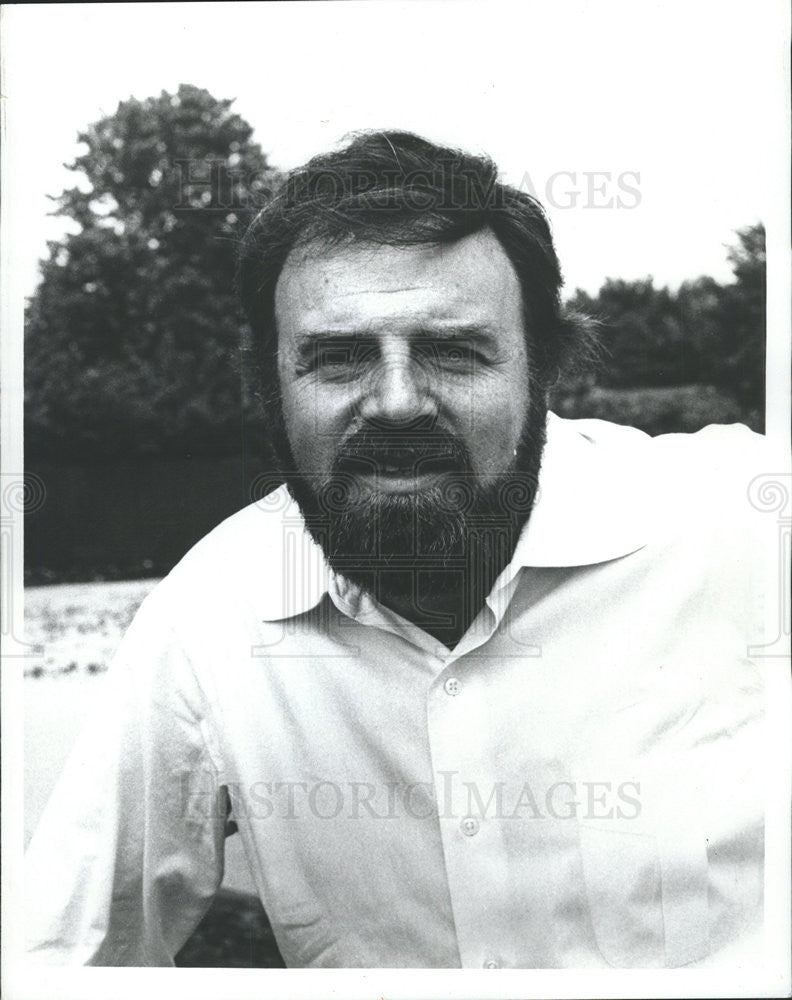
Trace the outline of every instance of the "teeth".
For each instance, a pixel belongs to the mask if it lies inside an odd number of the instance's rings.
[[[381,474],[392,475],[401,475],[408,476],[416,474],[416,470],[411,467],[400,466],[398,465],[385,464],[380,467]]]

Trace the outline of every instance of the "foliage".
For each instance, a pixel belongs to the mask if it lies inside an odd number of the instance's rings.
[[[232,100],[216,100],[207,91],[182,84],[177,92],[141,101],[131,98],[78,136],[87,149],[70,166],[82,181],[60,195],[55,214],[68,217],[77,231],[49,245],[49,257],[42,265],[42,281],[29,307],[26,328],[27,447],[35,455],[100,458],[119,455],[216,453],[239,450],[246,405],[235,363],[239,350],[241,321],[233,289],[236,244],[241,231],[276,180],[246,121],[231,111]]]
[[[737,243],[727,251],[735,281],[723,286],[707,276],[683,283],[675,294],[665,287],[656,289],[651,278],[635,281],[607,280],[595,297],[578,290],[569,304],[600,320],[603,360],[595,375],[570,376],[558,386],[553,403],[558,411],[571,416],[602,416],[659,433],[666,429],[691,430],[710,422],[740,420],[759,430],[763,425],[765,362],[765,254],[764,227],[760,223],[737,231]],[[648,390],[638,396],[623,392],[628,389]],[[678,411],[680,417],[674,427],[674,414]],[[683,386],[695,387],[682,393]],[[668,391],[651,393],[649,389]]]
[[[720,305],[720,315],[723,340],[716,348],[720,362],[719,373],[721,384],[729,385],[744,405],[764,409],[766,305],[766,255],[764,226],[757,225],[738,231],[739,243],[729,249],[728,255],[735,277],[734,284],[724,287]]]
[[[591,386],[580,392],[557,393],[553,406],[554,412],[561,416],[572,418],[584,417],[601,419],[639,428],[653,435],[678,432],[692,433],[712,423],[746,422],[746,414],[734,397],[710,385],[684,385],[686,386],[618,389]]]

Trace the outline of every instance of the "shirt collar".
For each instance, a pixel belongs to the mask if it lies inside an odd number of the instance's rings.
[[[522,567],[566,567],[592,565],[625,556],[645,546],[648,539],[647,503],[639,495],[645,479],[639,468],[645,434],[595,420],[568,421],[552,414],[548,414],[547,439],[540,472],[538,498],[509,565],[497,580],[487,601],[491,606],[508,602],[513,593],[515,578]],[[349,595],[350,584],[333,574],[305,526],[296,504],[284,486],[262,502],[270,512],[273,535],[267,540],[271,557],[260,594],[260,617],[268,622],[301,615],[316,606],[330,589]]]
[[[529,567],[564,567],[592,565],[633,553],[647,544],[649,531],[647,502],[642,494],[646,480],[640,469],[646,451],[640,446],[649,440],[645,433],[596,420],[565,420],[551,413],[548,417],[547,442],[540,471],[538,496],[532,513],[518,543],[512,564]]]

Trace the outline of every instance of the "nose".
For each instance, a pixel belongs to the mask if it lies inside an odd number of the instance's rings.
[[[365,387],[359,410],[361,417],[371,424],[405,425],[424,421],[433,421],[436,411],[429,380],[419,361],[405,352],[401,352],[380,359]]]

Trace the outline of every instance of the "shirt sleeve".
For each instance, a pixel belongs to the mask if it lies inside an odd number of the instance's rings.
[[[219,759],[207,720],[206,703],[185,651],[169,627],[156,591],[144,603],[119,648],[98,701],[47,804],[25,859],[26,933],[29,961],[58,965],[167,966],[201,919],[222,881],[226,790],[221,781]]]

